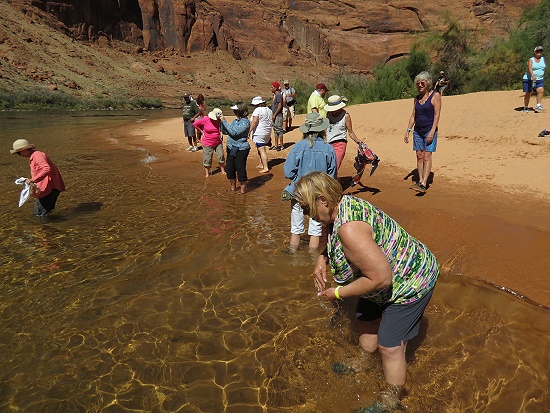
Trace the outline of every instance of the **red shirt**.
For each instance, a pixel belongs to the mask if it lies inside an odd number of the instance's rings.
[[[65,191],[65,186],[61,175],[57,168],[44,152],[36,151],[35,149],[31,155],[29,161],[30,162],[31,178],[35,183],[38,190],[37,197],[40,198],[44,197],[51,193],[52,189],[57,189],[60,191]]]

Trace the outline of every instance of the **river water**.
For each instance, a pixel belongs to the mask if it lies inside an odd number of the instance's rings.
[[[186,171],[161,150],[144,149],[118,131],[121,126],[179,114],[171,111],[150,112],[50,113],[0,113],[0,180],[4,195],[0,200],[1,227],[0,330],[0,412],[355,412],[371,404],[383,381],[379,356],[366,357],[359,351],[353,321],[353,302],[336,309],[317,301],[311,275],[312,259],[305,248],[292,255],[287,253],[289,215],[274,191],[263,188],[273,182],[259,182],[244,196],[227,193],[227,180],[219,174],[206,181],[198,161],[196,171]],[[408,412],[550,412],[550,334],[549,311],[493,287],[470,281],[459,274],[443,273],[423,320],[420,336],[408,344],[409,379],[403,405]],[[8,154],[13,140],[25,137],[52,158],[64,176],[69,191],[62,194],[52,218],[40,220],[32,216],[32,202],[17,208],[20,187],[12,183],[17,177],[29,175],[28,160]],[[354,364],[355,370],[337,369],[342,365]]]

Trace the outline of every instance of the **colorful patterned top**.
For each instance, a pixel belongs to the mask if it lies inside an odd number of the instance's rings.
[[[439,265],[435,257],[426,246],[411,236],[393,219],[367,201],[348,195],[344,195],[338,207],[337,215],[331,231],[329,228],[327,250],[330,264],[335,282],[341,285],[347,284],[362,276],[360,271],[346,260],[340,238],[338,234],[340,227],[347,222],[356,221],[363,221],[369,224],[374,230],[374,240],[388,259],[392,270],[393,277],[391,286],[365,295],[364,297],[381,305],[391,302],[395,304],[405,304],[413,302],[421,298],[433,288],[439,275]]]

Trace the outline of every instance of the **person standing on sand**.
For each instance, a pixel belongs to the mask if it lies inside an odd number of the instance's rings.
[[[37,198],[35,205],[33,214],[36,216],[46,216],[54,209],[60,192],[66,191],[63,179],[58,169],[45,153],[34,149],[35,145],[30,143],[24,139],[18,139],[13,144],[13,149],[9,152],[29,159],[31,175],[31,178],[25,178],[27,184],[31,185],[31,191]]]
[[[236,191],[236,180],[237,176],[240,186],[240,194],[246,193],[247,185],[247,175],[246,166],[247,160],[250,150],[250,146],[247,140],[250,128],[250,123],[247,117],[248,113],[247,105],[243,102],[238,102],[230,108],[234,111],[236,118],[230,125],[222,114],[220,118],[222,132],[228,135],[227,146],[227,160],[226,167],[227,177],[230,182],[230,191]]]
[[[189,147],[185,150],[194,152],[198,151],[196,134],[193,124],[195,120],[200,114],[199,108],[196,101],[192,100],[188,93],[184,93],[183,97],[184,101],[182,107],[183,114],[184,136],[188,138]]]
[[[309,97],[307,105],[307,113],[311,113],[314,112],[319,113],[322,117],[326,117],[326,114],[324,97],[328,89],[324,83],[318,83],[316,88]]]
[[[414,81],[419,94],[414,100],[413,109],[404,138],[404,142],[408,144],[410,131],[413,131],[413,150],[416,152],[419,181],[409,188],[421,193],[425,193],[427,189],[427,182],[431,172],[432,164],[432,153],[436,151],[438,131],[438,124],[440,116],[441,106],[441,94],[432,90],[432,80],[431,76],[428,72],[423,71],[415,77]]]
[[[251,105],[255,107],[251,117],[251,123],[249,135],[257,149],[260,163],[257,168],[260,169],[259,173],[265,173],[269,171],[267,152],[267,146],[271,138],[271,131],[273,115],[272,110],[266,106],[266,101],[261,96],[257,96],[252,99]]]
[[[407,233],[396,221],[367,201],[350,195],[343,195],[341,186],[336,179],[324,173],[315,171],[305,175],[294,185],[294,197],[301,208],[308,211],[309,216],[325,225],[327,229],[327,247],[318,257],[313,274],[318,296],[333,302],[359,296],[355,311],[359,333],[359,344],[367,353],[373,353],[377,350],[381,353],[383,371],[387,386],[379,395],[377,401],[372,407],[376,412],[391,411],[397,407],[407,378],[406,343],[417,336],[424,311],[430,301],[440,272],[438,261],[426,246]],[[327,286],[327,263],[331,268],[335,287]]]
[[[283,96],[280,90],[280,86],[278,82],[273,82],[271,90],[273,94],[272,113],[273,129],[275,140],[274,145],[270,147],[270,150],[275,150],[280,151],[284,149],[283,140]]]
[[[204,117],[206,113],[205,102],[205,98],[203,94],[198,94],[197,97],[196,101],[199,111],[199,112],[194,120],[198,120]],[[201,143],[202,139],[202,133],[203,132],[196,130],[197,134],[197,143]]]
[[[194,127],[203,133],[202,146],[203,144],[203,164],[205,171],[205,176],[209,177],[211,173],[211,168],[213,155],[214,151],[217,155],[220,169],[225,176],[225,161],[223,147],[220,130],[220,117],[222,116],[222,112],[219,108],[215,108],[205,117],[194,122]]]
[[[284,176],[292,181],[285,189],[289,194],[293,194],[295,183],[304,175],[312,171],[320,171],[325,172],[336,178],[337,165],[335,152],[331,145],[327,144],[325,131],[329,125],[328,119],[322,117],[317,113],[307,114],[304,124],[300,126],[300,130],[303,134],[303,139],[292,146],[284,165]],[[304,231],[304,214],[308,215],[296,200],[291,199],[291,235],[289,248],[293,252],[298,249],[301,235]],[[310,251],[317,252],[322,234],[322,224],[310,217],[308,229]]]
[[[534,50],[534,56],[529,59],[527,65],[527,70],[523,77],[523,91],[525,92],[524,99],[524,112],[529,113],[529,103],[532,91],[536,91],[536,97],[537,103],[535,109],[537,111],[543,111],[542,102],[544,94],[544,82],[545,60],[543,56],[543,46],[537,46]]]
[[[284,80],[284,89],[282,89],[282,93],[284,98],[283,103],[283,127],[286,132],[290,132],[292,128],[292,120],[295,115],[295,110],[294,106],[296,102],[296,90],[289,85],[289,80]]]
[[[329,121],[329,126],[327,130],[327,142],[334,148],[337,159],[337,170],[339,170],[346,152],[347,142],[347,136],[354,140],[358,145],[360,141],[354,133],[352,126],[351,116],[347,111],[343,109],[346,105],[346,103],[342,97],[337,95],[333,95],[328,98],[328,102],[325,106],[327,113],[327,118]]]

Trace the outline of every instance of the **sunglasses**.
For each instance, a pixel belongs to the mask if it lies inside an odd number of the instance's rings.
[[[417,82],[416,85],[419,86],[421,85],[424,86],[426,85],[426,82],[424,81],[419,81],[421,82]]]

